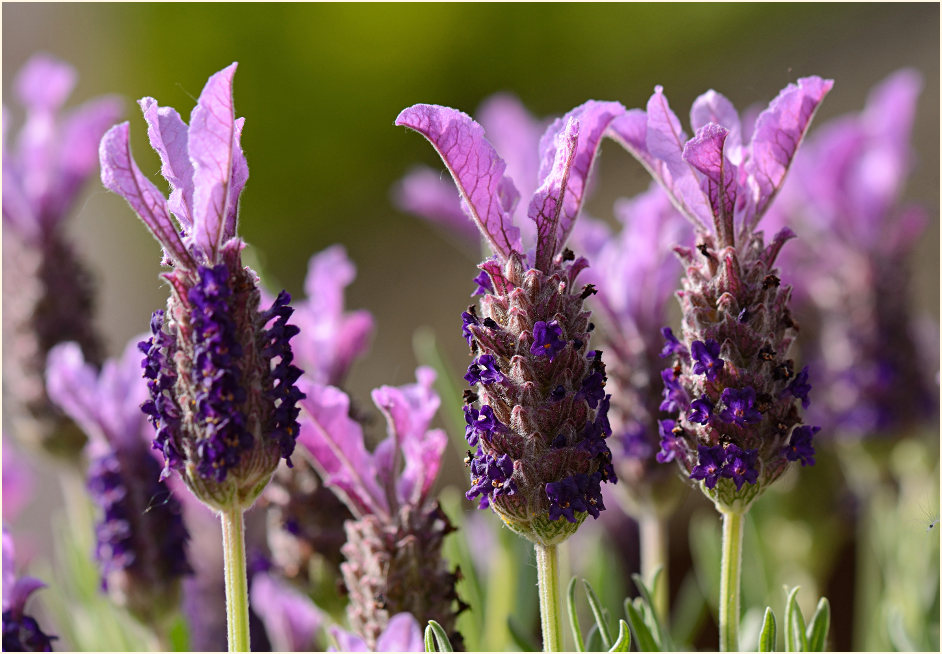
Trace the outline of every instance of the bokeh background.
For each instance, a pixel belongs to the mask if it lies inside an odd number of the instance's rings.
[[[417,163],[441,166],[424,139],[392,124],[400,109],[420,101],[442,104],[473,112],[484,98],[500,90],[515,93],[538,116],[556,116],[590,98],[643,107],[655,84],[662,84],[681,120],[695,97],[711,87],[725,94],[740,108],[771,100],[786,83],[813,73],[836,81],[815,122],[862,108],[869,88],[899,67],[915,67],[924,77],[913,139],[918,162],[905,196],[929,209],[930,225],[914,260],[914,293],[921,312],[939,321],[939,6],[935,4],[745,4],[385,4],[146,4],[14,3],[2,7],[2,90],[6,99],[15,73],[34,52],[45,51],[73,64],[81,76],[70,105],[110,92],[124,96],[137,161],[161,188],[158,159],[146,144],[146,128],[134,101],[147,94],[187,116],[208,75],[238,60],[235,84],[236,113],[247,118],[243,139],[251,176],[242,198],[240,232],[270,284],[300,295],[309,255],[337,242],[343,244],[359,270],[347,294],[348,307],[370,309],[378,325],[370,354],[354,367],[347,388],[364,403],[371,387],[410,382],[417,361],[412,342],[417,327],[430,327],[457,379],[466,367],[466,346],[458,334],[458,315],[468,303],[478,245],[459,242],[418,219],[397,211],[390,200],[391,185]],[[159,283],[158,247],[123,200],[91,181],[71,222],[71,230],[99,285],[98,325],[110,354],[118,353],[129,338],[146,330],[151,312],[165,303],[166,289]],[[602,149],[595,192],[587,208],[595,217],[610,218],[613,199],[647,187],[646,173],[610,141]],[[444,483],[464,485],[460,453],[454,452]],[[37,534],[49,526],[41,509],[26,519]],[[22,117],[7,98],[15,122]]]

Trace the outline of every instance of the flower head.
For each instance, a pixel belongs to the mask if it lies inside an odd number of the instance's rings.
[[[5,363],[17,433],[54,454],[74,462],[85,441],[82,433],[49,401],[43,381],[48,350],[59,342],[77,341],[88,358],[99,363],[102,347],[91,317],[94,311],[94,284],[65,231],[65,223],[86,180],[97,170],[97,144],[105,130],[121,115],[121,101],[114,97],[100,97],[67,112],[62,109],[78,78],[72,66],[46,55],[35,55],[27,63],[14,79],[14,95],[26,110],[25,121],[17,134],[10,135],[11,112],[3,108],[2,198],[3,216],[3,330],[8,356]]]
[[[317,385],[303,376],[300,382],[305,393],[299,442],[329,487],[344,501],[355,518],[346,522],[347,541],[341,550],[346,559],[340,569],[351,600],[347,612],[351,624],[370,647],[375,647],[394,614],[405,611],[437,620],[448,632],[453,632],[457,613],[465,606],[455,594],[456,574],[448,569],[441,552],[444,537],[455,529],[429,492],[437,477],[448,438],[442,430],[429,428],[441,401],[432,388],[436,373],[427,367],[416,370],[417,383],[399,387],[384,386],[372,391],[373,401],[385,416],[389,434],[371,453],[366,449],[362,427],[350,417],[350,400],[345,393],[334,387]]]
[[[2,575],[3,579],[2,616],[2,651],[52,651],[52,641],[58,637],[47,635],[34,618],[25,613],[25,605],[32,593],[44,587],[43,581],[30,577],[19,577],[14,570],[14,544],[12,536],[4,525],[2,537]]]
[[[149,622],[178,609],[181,577],[192,572],[186,553],[188,534],[182,520],[180,503],[160,480],[160,466],[148,444],[152,430],[140,408],[149,393],[141,375],[140,354],[135,341],[127,346],[121,360],[106,360],[100,372],[84,360],[76,343],[61,344],[51,351],[48,358],[47,385],[51,399],[85,431],[90,440],[89,491],[102,513],[96,528],[96,556],[102,572],[102,585],[116,601],[144,620]]]
[[[819,103],[831,88],[833,82],[810,76],[786,87],[757,119],[751,141],[744,142],[738,114],[728,100],[712,90],[697,98],[690,113],[695,135],[688,141],[659,86],[644,110],[629,111],[612,125],[611,134],[639,159],[671,196],[676,207],[694,224],[698,246],[674,248],[687,270],[679,296],[683,316],[683,336],[675,345],[669,331],[667,354],[673,357],[673,368],[665,371],[665,400],[661,409],[677,413],[670,435],[663,438],[659,460],[676,460],[720,507],[745,507],[785,470],[789,462],[783,446],[803,420],[795,400],[808,401],[802,381],[791,387],[795,364],[786,353],[798,330],[788,311],[791,288],[781,282],[774,264],[781,247],[795,234],[783,228],[766,247],[756,228],[781,186],[798,147]]]
[[[464,113],[435,105],[416,105],[404,110],[395,121],[424,135],[438,151],[457,185],[463,211],[478,228],[495,257],[478,266],[489,276],[491,290],[480,297],[481,318],[472,309],[463,315],[463,333],[473,351],[484,355],[505,381],[495,385],[476,378],[476,401],[494,417],[497,428],[475,429],[469,418],[469,433],[479,448],[470,461],[472,487],[467,497],[480,498],[479,507],[491,506],[511,528],[537,543],[557,544],[572,534],[585,517],[602,509],[599,483],[614,480],[610,451],[603,440],[612,433],[605,414],[609,406],[600,390],[606,380],[600,352],[589,353],[588,313],[583,309],[584,292],[575,286],[576,277],[588,262],[562,251],[580,212],[592,164],[605,129],[625,110],[619,103],[588,102],[551,124],[539,142],[539,165],[534,178],[518,180],[523,184],[534,183],[526,209],[526,246],[514,218],[521,192],[506,172],[509,167],[485,138],[483,128]]]
[[[294,383],[301,372],[294,364],[289,340],[299,331],[287,322],[292,312],[289,294],[281,292],[268,310],[260,311],[256,274],[241,264],[242,241],[236,234],[239,199],[249,173],[240,142],[244,119],[235,119],[232,97],[232,82],[236,63],[210,77],[186,126],[173,108],[159,107],[152,97],[140,100],[151,144],[161,157],[163,175],[172,189],[168,200],[139,170],[130,153],[128,123],[119,124],[107,132],[99,145],[103,185],[124,197],[164,248],[165,263],[174,269],[163,276],[172,289],[166,310],[154,313],[151,338],[141,344],[152,399],[143,406],[157,431],[155,442],[166,458],[165,474],[178,469],[190,489],[207,505],[217,509],[251,506],[269,480],[280,458],[290,458],[298,431],[296,403],[301,395]]]

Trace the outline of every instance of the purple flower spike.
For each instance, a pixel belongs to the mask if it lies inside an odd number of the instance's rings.
[[[748,386],[742,389],[728,387],[723,390],[720,400],[726,407],[720,412],[719,417],[726,422],[743,427],[748,424],[756,423],[762,421],[762,416],[755,406],[756,396],[754,388]]]
[[[95,284],[74,247],[74,240],[67,232],[66,219],[75,206],[85,182],[98,170],[98,143],[107,128],[119,118],[123,103],[116,97],[100,97],[71,110],[63,107],[78,79],[73,67],[46,54],[34,55],[14,78],[12,95],[25,110],[23,118],[3,106],[2,173],[3,255],[3,335],[12,344],[5,362],[6,393],[16,422],[15,431],[46,451],[71,462],[77,462],[86,437],[49,401],[43,381],[48,350],[59,342],[77,341],[88,358],[99,364],[103,353],[93,318],[95,311]],[[17,121],[22,125],[15,130],[9,127]]]
[[[721,474],[726,456],[726,454],[722,446],[717,446],[709,447],[700,445],[697,450],[698,456],[698,463],[693,468],[690,473],[690,478],[694,480],[702,480],[707,488],[712,489],[716,486]]]
[[[715,380],[719,371],[723,369],[724,361],[720,358],[720,344],[712,339],[705,342],[695,341],[691,344],[690,353],[694,361],[693,366],[693,373],[706,375],[707,380],[711,381]]]
[[[143,620],[154,620],[178,609],[181,577],[192,572],[185,550],[189,535],[183,523],[181,506],[168,487],[160,481],[160,465],[148,444],[153,431],[140,407],[149,394],[141,370],[136,339],[127,346],[120,361],[106,360],[100,372],[84,360],[81,352],[75,343],[60,344],[50,351],[47,372],[47,385],[51,399],[85,431],[90,441],[89,490],[101,513],[96,529],[96,556],[102,573],[102,585],[116,601]]]
[[[299,374],[289,342],[299,329],[287,322],[292,312],[287,293],[279,294],[268,310],[261,310],[256,274],[241,264],[243,243],[236,233],[239,199],[249,173],[240,142],[244,119],[234,117],[232,86],[236,63],[209,77],[187,126],[173,109],[159,107],[151,97],[140,101],[152,145],[162,159],[162,173],[172,188],[169,201],[139,170],[130,153],[128,123],[119,124],[104,134],[99,149],[102,182],[107,188],[123,196],[162,245],[172,271],[163,275],[173,289],[166,312],[157,312],[152,323],[152,337],[141,344],[152,399],[143,406],[156,430],[155,445],[164,453],[167,469],[178,469],[193,494],[217,511],[251,506],[272,475],[280,459],[290,457],[298,431],[296,402],[304,396],[295,385]]]
[[[791,229],[780,229],[768,245],[756,229],[782,185],[814,113],[833,83],[813,76],[785,88],[757,118],[751,140],[746,141],[737,111],[726,98],[712,90],[696,99],[690,115],[695,137],[688,139],[659,86],[643,112],[630,112],[612,124],[611,133],[648,169],[694,226],[696,247],[680,245],[673,247],[686,272],[678,296],[683,317],[681,339],[665,330],[664,355],[674,355],[674,367],[662,373],[664,399],[659,408],[674,414],[671,421],[662,421],[662,448],[657,460],[676,460],[721,510],[742,511],[790,465],[784,438],[801,426],[802,418],[794,399],[808,406],[807,368],[795,377],[793,360],[786,355],[798,332],[788,306],[792,291],[774,266],[785,243],[796,235]]]
[[[567,342],[562,339],[562,330],[556,321],[545,322],[539,321],[534,324],[533,331],[533,343],[530,349],[531,354],[538,357],[547,357],[551,362],[557,354],[565,348]]]
[[[15,571],[14,544],[12,536],[4,525],[2,536],[2,569],[3,585],[2,612],[2,651],[24,651],[47,652],[52,651],[52,641],[58,637],[45,634],[35,619],[25,613],[25,605],[32,593],[44,587],[44,583],[32,577],[18,577]]]
[[[429,496],[439,471],[448,436],[441,430],[430,426],[441,401],[433,389],[435,374],[431,368],[418,368],[415,383],[399,387],[385,386],[373,390],[372,399],[386,419],[388,436],[371,452],[366,449],[361,426],[349,416],[350,399],[335,387],[320,386],[302,376],[300,384],[307,397],[302,400],[301,433],[298,442],[311,458],[328,486],[344,501],[355,518],[345,523],[347,539],[341,550],[347,560],[339,566],[350,597],[347,613],[353,627],[370,647],[375,647],[395,612],[406,611],[435,619],[451,633],[456,616],[464,606],[455,593],[456,574],[450,571],[440,553],[444,537],[454,529],[441,509]],[[374,599],[381,592],[386,602],[380,607]]]

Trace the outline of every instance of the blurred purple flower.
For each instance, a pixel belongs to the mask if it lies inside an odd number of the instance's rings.
[[[2,463],[2,501],[3,523],[8,524],[16,521],[17,517],[32,497],[35,484],[34,473],[31,467],[16,450],[8,437],[4,436]]]
[[[52,651],[52,641],[58,638],[44,633],[34,618],[25,614],[25,605],[31,594],[46,585],[33,577],[19,577],[15,570],[15,550],[12,536],[4,525],[2,532],[2,647],[3,651]]]
[[[151,326],[153,336],[141,344],[152,399],[143,406],[157,430],[155,442],[166,458],[165,475],[172,469],[179,471],[193,493],[216,510],[251,507],[283,457],[290,460],[298,430],[296,402],[301,395],[294,383],[301,371],[294,365],[289,341],[299,330],[286,322],[292,313],[287,292],[281,292],[267,311],[260,311],[256,274],[240,262],[244,243],[236,234],[239,199],[249,173],[240,142],[244,119],[235,119],[232,86],[236,63],[209,77],[187,126],[173,108],[159,107],[153,98],[142,98],[139,103],[148,124],[148,136],[162,163],[161,172],[172,188],[168,200],[139,170],[130,153],[128,122],[114,126],[101,140],[100,151],[103,185],[124,197],[164,248],[165,262],[174,269],[162,275],[172,288],[166,311],[155,312]]]
[[[96,556],[101,568],[103,586],[118,604],[124,606],[147,623],[153,623],[178,607],[180,596],[180,577],[192,573],[186,551],[188,533],[182,522],[180,503],[160,480],[160,465],[148,445],[152,431],[139,407],[149,394],[141,372],[139,351],[132,340],[120,360],[106,360],[100,372],[85,362],[77,343],[63,343],[51,350],[48,357],[47,382],[50,398],[85,431],[90,441],[88,452],[91,457],[88,486],[103,515],[96,527]]]
[[[402,612],[391,617],[387,626],[376,640],[375,645],[371,648],[368,643],[358,636],[345,631],[335,626],[328,630],[339,646],[341,652],[425,652],[423,633],[416,620],[410,613]],[[339,651],[330,646],[327,651]]]
[[[672,332],[666,332],[675,367],[664,374],[666,399],[661,409],[679,412],[669,434],[664,434],[658,460],[677,460],[693,480],[703,481],[703,489],[718,506],[739,506],[740,512],[789,465],[782,448],[802,420],[794,401],[801,396],[785,392],[793,373],[794,362],[785,355],[797,332],[787,306],[791,288],[782,283],[773,267],[780,249],[795,233],[782,228],[767,247],[757,227],[778,192],[811,119],[834,82],[811,76],[786,87],[756,119],[752,139],[745,143],[738,113],[726,98],[712,90],[697,98],[690,112],[695,135],[688,140],[659,86],[651,97],[645,111],[632,109],[613,123],[610,134],[633,154],[668,192],[675,205],[695,226],[697,247],[675,247],[686,272],[679,298],[683,315],[683,348],[671,341]],[[698,406],[688,413],[687,398],[697,398]],[[723,406],[705,416],[704,406]]]
[[[252,576],[250,595],[251,605],[264,623],[273,651],[296,652],[315,650],[315,638],[324,623],[324,616],[308,596],[267,572],[258,572]]]
[[[925,330],[911,296],[911,257],[929,219],[924,208],[901,202],[901,196],[915,158],[909,140],[922,81],[917,71],[903,68],[874,87],[862,112],[840,116],[817,128],[808,139],[768,222],[790,226],[803,237],[798,247],[788,249],[786,260],[800,277],[802,292],[797,295],[802,323],[821,324],[814,341],[802,340],[811,358],[818,392],[810,414],[830,432],[854,436],[903,431],[912,424],[931,420],[938,412],[938,397],[931,374],[934,368],[919,363],[937,358],[938,326],[929,319]]]
[[[421,367],[416,370],[417,383],[399,387],[383,386],[372,391],[372,399],[386,419],[389,434],[371,453],[366,449],[362,427],[350,417],[350,399],[336,387],[321,386],[303,376],[299,382],[306,396],[302,401],[301,431],[298,442],[311,457],[326,483],[344,500],[356,519],[346,522],[347,542],[341,549],[347,559],[340,567],[350,598],[347,613],[354,630],[372,647],[395,613],[405,611],[437,620],[454,638],[455,617],[465,606],[455,594],[456,573],[449,571],[440,553],[444,537],[454,529],[441,509],[429,496],[439,471],[448,436],[441,430],[429,428],[441,401],[432,388],[436,375],[432,369]]]
[[[68,112],[60,111],[77,80],[73,67],[42,53],[31,58],[14,79],[14,94],[27,111],[23,126],[13,139],[8,129],[12,119],[7,107],[3,107],[2,197],[3,217],[3,324],[6,383],[15,401],[11,404],[17,424],[16,433],[73,462],[84,443],[83,435],[48,401],[43,382],[46,354],[58,342],[77,341],[91,360],[100,361],[100,341],[93,324],[94,294],[92,281],[65,231],[65,219],[73,208],[83,184],[97,169],[97,147],[102,134],[121,115],[121,101],[114,97],[100,97]]]
[[[487,355],[507,381],[494,389],[479,383],[474,402],[490,407],[501,428],[477,434],[480,443],[473,460],[470,498],[483,494],[478,506],[491,506],[511,528],[532,541],[549,546],[567,539],[589,513],[598,516],[601,481],[614,481],[610,452],[603,439],[611,433],[605,414],[609,403],[595,400],[596,410],[589,395],[563,399],[568,394],[579,395],[585,379],[598,372],[605,379],[600,352],[588,357],[588,313],[583,310],[583,299],[593,291],[574,288],[576,276],[587,266],[587,260],[562,252],[580,213],[595,156],[606,127],[625,110],[620,104],[589,101],[548,126],[537,146],[539,164],[516,182],[526,184],[536,180],[523,215],[520,191],[508,173],[510,166],[486,139],[483,127],[461,111],[435,105],[415,105],[402,111],[395,122],[423,134],[437,150],[457,185],[463,211],[477,226],[495,257],[478,266],[489,275],[492,291],[481,296],[482,321],[472,308],[462,316],[463,332],[473,352]],[[576,514],[553,509],[572,499],[574,506],[587,507]],[[504,471],[512,463],[512,477],[506,478]],[[491,478],[490,488],[482,482]]]

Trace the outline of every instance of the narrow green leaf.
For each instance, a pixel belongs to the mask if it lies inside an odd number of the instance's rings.
[[[424,634],[424,644],[425,652],[436,652],[433,633],[431,626],[427,624]]]
[[[513,641],[520,650],[526,652],[535,652],[540,651],[539,645],[533,641],[531,637],[527,635],[514,618],[513,616],[507,616],[507,627]]]
[[[598,625],[597,624],[593,624],[586,638],[586,652],[598,652],[602,651],[601,642]]]
[[[700,589],[695,572],[689,571],[683,579],[672,606],[670,628],[674,643],[676,643],[678,651],[692,650],[692,641],[707,618],[707,601]]]
[[[641,603],[640,598],[635,598],[638,603],[636,606],[629,597],[624,603],[624,607],[636,646],[639,651],[658,651],[657,644],[642,616],[640,611]]]
[[[426,649],[429,646],[428,637],[429,630],[433,633],[435,644],[435,649],[426,651],[452,652],[454,651],[449,639],[441,625],[434,620],[429,620],[426,630]]]
[[[787,652],[799,652],[808,651],[808,645],[806,636],[804,619],[797,601],[797,594],[800,587],[796,587],[789,592],[786,603],[785,612],[785,643]]]
[[[585,652],[585,647],[581,632],[575,600],[576,577],[573,576],[568,584],[567,593],[567,608],[570,625],[577,652]]]
[[[619,620],[619,634],[617,640],[608,651],[611,652],[625,652],[629,651],[631,643],[631,638],[629,629],[627,623],[623,620]]]
[[[641,576],[633,572],[631,576],[643,599],[647,609],[643,614],[646,623],[650,628],[658,646],[659,651],[666,651],[666,631],[663,627],[655,609],[654,608],[653,595],[649,588],[645,585]],[[653,588],[661,571],[659,567],[656,573],[655,573],[651,588]]]
[[[613,641],[611,633],[604,610],[595,592],[587,580],[583,579],[583,583],[585,588],[588,601],[599,629],[599,635],[601,639],[601,645],[606,651],[613,645]]]
[[[775,651],[777,629],[775,617],[771,607],[767,607],[765,613],[763,622],[759,636],[758,643],[758,652],[771,652]]]
[[[806,633],[809,651],[813,651],[818,652],[825,651],[830,622],[830,607],[827,598],[822,597],[819,601],[816,610],[808,627]]]

